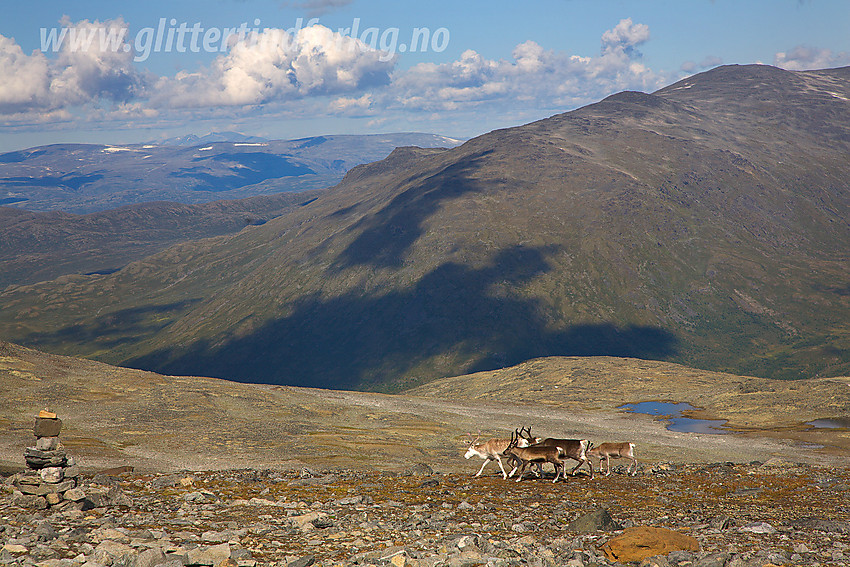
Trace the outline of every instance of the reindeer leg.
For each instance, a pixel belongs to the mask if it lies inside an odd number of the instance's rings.
[[[522,466],[517,478],[516,482],[520,482],[522,480],[524,472],[528,463],[527,461],[523,461]]]
[[[606,469],[605,476],[609,476],[610,474],[610,455],[606,455]]]
[[[556,483],[561,475],[563,471],[564,467],[563,462],[559,463],[553,463],[555,468],[555,478],[552,483]]]
[[[477,477],[481,475],[485,467],[490,461],[492,459],[486,458],[488,459],[485,459],[480,470],[479,470],[477,474],[474,475],[474,477]]]
[[[496,460],[500,468],[503,475],[503,479],[505,480],[509,477],[505,470],[502,463],[501,459],[497,455]]]

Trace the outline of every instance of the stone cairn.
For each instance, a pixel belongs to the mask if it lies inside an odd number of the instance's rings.
[[[40,509],[55,507],[61,509],[75,505],[81,506],[86,496],[84,492],[78,485],[79,468],[72,457],[67,455],[65,450],[59,439],[62,423],[55,413],[43,409],[35,419],[34,432],[36,439],[35,446],[26,448],[24,456],[28,469],[17,475],[14,485],[31,506]]]

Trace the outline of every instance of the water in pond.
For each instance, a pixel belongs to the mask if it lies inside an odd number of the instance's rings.
[[[819,419],[809,422],[806,424],[816,428],[839,429],[850,428],[850,418],[846,417],[838,417],[840,418]]]
[[[682,412],[699,409],[688,403],[678,403],[651,401],[627,404],[616,408],[625,411],[663,417],[669,422],[667,429],[671,431],[713,434],[724,434],[727,432],[721,429],[725,424],[726,420],[708,420],[683,417]]]

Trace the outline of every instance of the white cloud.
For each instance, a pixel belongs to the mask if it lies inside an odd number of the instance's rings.
[[[368,118],[405,127],[418,122],[444,122],[453,128],[465,121],[471,128],[498,127],[530,120],[586,104],[625,89],[652,91],[679,77],[655,72],[642,63],[638,47],[650,39],[649,27],[626,18],[602,34],[599,54],[581,55],[548,49],[531,40],[517,44],[508,59],[490,59],[474,50],[464,51],[456,60],[443,63],[420,63],[408,69],[396,69],[396,55],[318,24],[290,31],[268,29],[226,42],[230,49],[216,57],[208,66],[170,76],[150,77],[138,68],[132,50],[124,47],[129,38],[118,38],[117,48],[103,50],[98,36],[87,46],[65,47],[57,53],[25,55],[14,41],[0,36],[0,73],[7,79],[0,86],[0,113],[6,113],[6,124],[53,116],[68,121],[69,108],[82,124],[161,125],[174,121],[266,120]],[[107,36],[127,27],[121,18],[106,22],[62,22],[81,37],[93,29]],[[26,119],[11,118],[13,111],[32,114]]]
[[[630,56],[640,56],[635,47],[650,40],[650,34],[649,27],[644,24],[634,24],[631,18],[627,18],[620,21],[614,28],[603,33],[601,40],[602,42],[602,55],[613,53],[622,52]]]
[[[61,22],[68,30],[68,40],[64,42],[58,58],[53,65],[52,89],[62,97],[65,104],[80,104],[93,99],[104,99],[121,102],[129,100],[142,92],[144,85],[143,77],[134,64],[132,50],[126,40],[129,28],[122,18],[101,22],[84,20],[73,24],[66,16]],[[76,43],[70,39],[76,38]]]
[[[803,70],[831,68],[850,65],[850,53],[844,52],[834,53],[830,50],[811,47],[802,45],[798,45],[789,52],[779,52],[775,54],[774,61],[774,65],[788,70]]]
[[[103,22],[84,20],[73,24],[66,18],[61,21],[62,27],[57,29],[64,41],[57,45],[58,56],[51,59],[38,50],[27,56],[12,39],[0,36],[0,105],[0,114],[20,114],[26,116],[32,113],[49,112],[77,105],[86,105],[103,101],[114,103],[126,102],[142,92],[144,88],[144,78],[132,63],[133,54],[122,39],[128,27],[120,18]]]
[[[47,58],[38,51],[29,56],[23,53],[22,49],[12,39],[0,35],[0,88],[0,114],[14,114],[37,109],[46,109],[50,107],[50,89],[49,66]]]
[[[318,24],[298,30],[294,35],[280,29],[269,29],[250,36],[234,45],[226,55],[218,56],[209,69],[194,73],[180,72],[173,78],[162,78],[158,85],[160,104],[183,107],[250,105],[289,100],[310,95],[322,95],[352,92],[389,83],[389,74],[396,60],[384,52],[373,49],[358,39],[340,34]]]
[[[465,51],[458,60],[445,64],[422,63],[394,76],[392,88],[399,104],[406,108],[416,108],[428,111],[450,110],[492,103],[508,105],[517,102],[549,108],[570,107],[589,102],[623,89],[656,90],[667,79],[649,69],[638,60],[641,55],[633,48],[649,39],[649,28],[626,19],[603,34],[601,54],[597,57],[585,57],[545,49],[534,41],[527,41],[516,46],[512,53],[513,61],[487,59],[472,50]]]

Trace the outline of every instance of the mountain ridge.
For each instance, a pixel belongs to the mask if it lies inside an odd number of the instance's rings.
[[[850,241],[847,144],[849,115],[847,71],[792,72],[758,66],[718,68],[651,93],[620,93],[583,108],[523,126],[490,132],[447,151],[399,150],[389,161],[358,167],[312,203],[242,235],[167,250],[112,275],[63,283],[64,296],[35,307],[33,300],[51,298],[50,285],[5,293],[0,322],[4,335],[33,345],[174,374],[211,374],[244,381],[347,388],[396,390],[453,374],[497,368],[544,356],[609,355],[663,359],[714,370],[786,378],[847,373],[850,366],[850,306],[846,293]],[[102,284],[115,291],[107,304],[92,291]],[[832,122],[826,137],[811,126]],[[65,302],[74,302],[74,314],[63,312]]]

